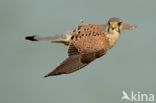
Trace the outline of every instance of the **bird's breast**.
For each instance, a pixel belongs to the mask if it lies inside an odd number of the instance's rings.
[[[109,42],[109,47],[110,49],[115,45],[118,40],[120,36],[120,33],[114,31],[113,33],[108,33],[107,35]]]

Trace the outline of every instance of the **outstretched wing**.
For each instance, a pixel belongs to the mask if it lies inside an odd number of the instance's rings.
[[[78,70],[83,67],[87,65],[87,64],[81,62],[80,59],[80,55],[72,55],[74,56],[70,56],[65,60],[57,67],[51,72],[44,77],[59,75],[62,74],[66,74],[71,73],[77,70]]]
[[[95,55],[96,57],[95,53],[92,53],[82,54],[78,52],[77,47],[76,49],[74,45],[70,45],[69,50],[68,48],[68,53],[69,57],[65,60],[57,67],[51,72],[46,75],[45,77],[58,75],[63,74],[68,74],[76,71],[86,66],[91,62],[96,59]]]
[[[44,77],[52,76],[56,75],[65,74],[71,73],[80,69],[87,65],[97,58],[98,58],[105,54],[107,50],[107,43],[108,43],[102,31],[103,31],[102,27],[100,26],[94,26],[93,24],[93,29],[91,24],[88,28],[88,25],[83,25],[83,27],[79,27],[77,29],[79,28],[78,32],[77,30],[73,32],[70,43],[68,51],[68,55],[69,57],[65,60],[57,67],[51,72]],[[91,28],[94,30],[90,30]],[[84,29],[82,30],[79,29]]]

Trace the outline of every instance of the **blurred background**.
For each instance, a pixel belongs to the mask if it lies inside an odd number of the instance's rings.
[[[77,0],[0,0],[0,102],[3,103],[120,103],[123,90],[130,94],[131,91],[145,93],[152,93],[156,95],[156,80],[155,82],[156,74],[156,39],[156,13],[154,13],[156,9],[156,0]],[[130,31],[123,31],[121,37],[117,44],[108,54],[92,63],[88,66],[81,70],[68,75],[63,75],[54,77],[44,78],[42,77],[52,70],[63,60],[67,57],[67,47],[57,44],[52,44],[48,42],[32,42],[24,40],[25,36],[34,35],[52,35],[59,34],[70,31],[80,23],[80,19],[82,19],[86,22],[93,23],[106,23],[110,17],[120,17],[126,22],[137,24],[137,29]]]

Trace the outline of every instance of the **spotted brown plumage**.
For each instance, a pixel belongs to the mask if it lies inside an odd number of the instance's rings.
[[[86,66],[90,63],[98,58],[99,58],[107,53],[109,49],[111,49],[116,43],[120,36],[121,30],[129,30],[135,28],[135,26],[131,24],[127,24],[122,22],[121,19],[115,17],[110,19],[109,20],[107,24],[85,24],[83,23],[81,24],[70,33],[68,38],[63,38],[63,36],[58,36],[57,38],[51,37],[52,41],[54,41],[59,43],[63,43],[69,46],[68,51],[68,55],[67,59],[66,59],[51,72],[46,75],[45,76],[45,77],[58,75],[63,74],[68,74],[76,71]],[[51,39],[49,38],[44,38],[36,37],[34,38],[26,37],[26,39],[35,41],[36,40]]]
[[[97,58],[98,58],[105,54],[108,48],[108,41],[105,36],[105,32],[103,26],[104,25],[96,25],[90,24],[87,24],[83,25],[79,25],[72,33],[71,41],[70,42],[68,52],[68,56],[70,56],[53,71],[44,77],[55,75],[71,73],[78,70],[87,65]]]
[[[92,52],[104,49],[107,50],[108,48],[108,41],[105,34],[106,34],[105,30],[103,25],[99,25],[89,24],[88,25],[84,25],[80,27],[79,25],[78,29],[74,32],[73,31],[72,36],[71,40],[70,45],[72,44],[73,45],[77,48],[80,53],[91,52]]]

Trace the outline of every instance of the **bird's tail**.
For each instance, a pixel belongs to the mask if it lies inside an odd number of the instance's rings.
[[[55,43],[62,43],[66,45],[68,45],[70,41],[71,35],[72,34],[65,34],[67,35],[63,34],[62,35],[48,36],[41,36],[37,35],[29,36],[25,37],[26,40],[35,41],[49,41]]]

